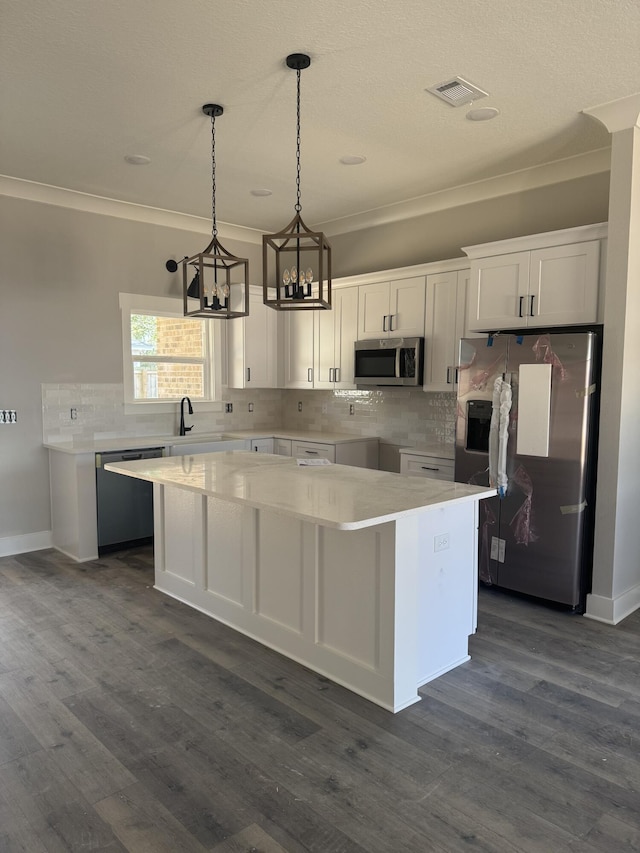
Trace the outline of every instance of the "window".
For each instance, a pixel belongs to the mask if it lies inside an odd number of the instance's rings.
[[[123,329],[123,353],[125,405],[152,407],[154,411],[169,410],[184,396],[189,396],[192,401],[208,402],[216,400],[216,391],[220,384],[220,336],[217,332],[218,322],[183,316],[182,301],[164,297],[148,297],[131,294],[120,294]]]

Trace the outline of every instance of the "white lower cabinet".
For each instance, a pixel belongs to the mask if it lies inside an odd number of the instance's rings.
[[[259,439],[255,439],[251,440],[251,451],[255,452],[264,453],[274,453],[274,438],[263,438]]]
[[[400,451],[401,460],[400,473],[403,474],[453,482],[454,480],[454,463],[452,459],[440,457]]]
[[[336,446],[332,444],[326,444],[314,442],[300,441],[292,441],[291,455],[297,458],[322,458],[327,459],[331,462],[336,462]]]
[[[274,441],[274,450],[273,452],[277,455],[289,457],[292,455],[292,441],[289,439],[285,439],[275,438]]]

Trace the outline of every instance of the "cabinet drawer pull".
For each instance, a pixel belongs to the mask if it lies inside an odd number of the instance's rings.
[[[422,470],[425,470],[437,472],[440,470],[438,467],[423,466],[421,466]]]
[[[524,297],[520,295],[519,300],[519,308],[518,315],[521,319],[523,316],[523,312],[522,314],[523,308],[523,303]]]
[[[535,295],[531,295],[530,298],[530,315],[531,317],[535,316],[534,313],[534,303]]]
[[[304,451],[306,454],[313,455],[318,455],[318,451],[312,450],[308,450],[308,449]]]

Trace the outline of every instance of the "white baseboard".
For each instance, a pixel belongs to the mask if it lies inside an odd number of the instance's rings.
[[[52,531],[41,531],[41,532],[26,534],[18,536],[0,538],[0,557],[7,556],[45,549],[53,547],[52,536]]]
[[[640,608],[640,585],[637,585],[616,598],[610,598],[593,594],[587,594],[585,617],[612,625],[617,624],[636,610]]]

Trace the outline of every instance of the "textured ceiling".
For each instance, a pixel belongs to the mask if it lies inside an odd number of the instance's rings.
[[[609,147],[609,136],[598,122],[580,113],[582,109],[627,96],[640,90],[640,4],[635,0],[477,0],[319,0],[44,0],[2,0],[0,11],[0,174],[205,217],[211,216],[211,140],[209,120],[201,114],[201,105],[212,100],[223,105],[226,113],[217,120],[217,219],[259,229],[281,228],[292,216],[295,199],[295,74],[283,65],[286,54],[300,50],[312,56],[311,68],[302,72],[302,206],[307,224],[326,223],[463,185]],[[453,108],[424,90],[458,74],[491,94],[474,105],[497,107],[501,114],[490,123],[466,120],[467,107]],[[128,153],[150,156],[152,164],[134,168],[123,160]],[[343,166],[338,159],[351,153],[367,156],[363,166]],[[269,198],[255,198],[250,189],[271,188]]]

